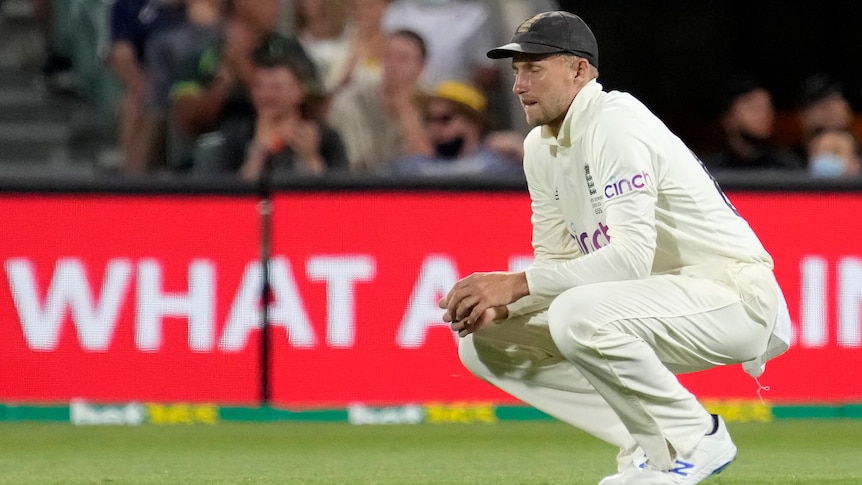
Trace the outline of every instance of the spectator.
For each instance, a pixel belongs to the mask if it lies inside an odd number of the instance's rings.
[[[325,83],[333,93],[337,91],[348,84],[354,83],[377,82],[381,75],[381,66],[386,43],[386,34],[383,29],[383,19],[391,0],[349,0],[349,13],[347,29],[349,38],[349,48],[329,73]]]
[[[852,132],[845,128],[824,127],[815,132],[807,143],[808,165],[809,172],[812,176],[824,178],[843,177],[858,177],[860,173],[860,161],[859,144]]]
[[[382,76],[375,80],[351,83],[333,97],[328,117],[329,121],[341,135],[344,141],[351,169],[355,173],[374,173],[383,171],[389,162],[408,153],[433,153],[422,122],[421,91],[419,83],[424,67],[426,53],[424,41],[416,32],[401,29],[388,35],[382,63]]]
[[[802,143],[811,138],[816,132],[826,128],[851,128],[854,122],[855,114],[844,94],[842,85],[824,73],[818,73],[807,78],[803,83],[800,95],[799,119]]]
[[[425,86],[435,86],[443,80],[455,80],[475,86],[485,93],[495,88],[499,79],[499,70],[484,54],[494,46],[494,30],[489,12],[482,2],[473,0],[399,0],[390,4],[383,21],[384,30],[408,29],[415,31],[422,36],[429,48],[424,80]]]
[[[231,125],[243,126],[256,117],[249,93],[254,71],[251,52],[264,45],[294,59],[302,74],[303,83],[308,90],[316,93],[320,91],[314,66],[297,39],[275,33],[275,25],[278,20],[279,0],[232,0],[223,34],[217,41],[203,49],[199,58],[187,66],[188,70],[175,84],[171,91],[172,104],[171,111],[180,132],[194,146],[193,155],[187,163],[206,172],[207,167],[217,162],[222,143],[221,132],[234,130]]]
[[[237,171],[244,180],[258,180],[267,169],[268,162],[274,171],[318,175],[346,168],[347,160],[340,137],[332,128],[310,117],[306,102],[309,94],[302,78],[302,70],[290,55],[266,45],[256,51],[253,56],[254,70],[250,93],[257,116],[247,124],[232,124],[222,132],[224,140],[217,170]]]
[[[712,170],[762,170],[766,169],[791,170],[803,169],[804,161],[789,151],[778,146],[772,140],[775,122],[775,112],[770,92],[756,80],[746,77],[730,80],[725,87],[719,120],[723,135],[722,146],[713,153],[707,155],[704,159],[705,164]]]
[[[164,134],[166,146],[160,161],[175,169],[188,168],[191,158],[191,148],[187,140],[181,136],[179,129],[166,117],[171,105],[170,90],[185,72],[188,65],[194,67],[208,47],[215,45],[220,41],[227,16],[227,0],[186,0],[186,20],[176,26],[164,30],[154,35],[147,49],[147,57],[150,61],[149,78],[150,93],[149,98],[149,107],[154,117],[159,123]]]
[[[335,78],[334,72],[350,48],[349,44],[351,40],[346,29],[346,9],[345,0],[296,0],[294,16],[297,36],[303,47],[314,63],[323,85],[324,90],[328,91],[334,88]]]
[[[439,83],[427,101],[425,115],[428,138],[433,148],[433,153],[416,153],[397,160],[392,163],[390,172],[397,175],[419,175],[423,176],[495,174],[505,176],[515,176],[523,173],[519,160],[508,159],[493,151],[484,143],[485,129],[484,111],[486,106],[486,98],[478,89],[458,81],[444,81]]]
[[[145,54],[148,42],[159,31],[180,23],[184,17],[184,6],[181,0],[163,0],[158,2],[147,0],[116,0],[110,11],[110,42],[109,63],[112,70],[121,81],[124,91],[120,106],[118,134],[121,154],[121,168],[128,173],[137,173],[145,171],[148,167],[154,142],[153,134],[156,121],[149,117],[146,108],[146,100],[149,89],[147,82],[147,60]]]

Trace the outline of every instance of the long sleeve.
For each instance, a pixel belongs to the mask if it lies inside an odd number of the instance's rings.
[[[528,284],[532,295],[554,296],[571,287],[593,283],[644,278],[650,274],[656,246],[656,213],[657,193],[655,179],[657,175],[652,163],[653,157],[649,146],[634,129],[637,125],[630,123],[616,124],[609,120],[597,127],[591,140],[586,142],[596,179],[609,182],[600,184],[601,207],[605,220],[599,222],[599,235],[609,240],[608,244],[581,257],[564,259],[551,264],[536,265],[527,270]],[[564,214],[558,212],[534,219],[535,233],[540,234],[565,224]],[[558,158],[554,179],[580,176],[580,171],[568,172],[559,168],[567,162]],[[574,202],[583,205],[591,203],[588,198],[582,197]],[[578,186],[573,181],[559,186]]]

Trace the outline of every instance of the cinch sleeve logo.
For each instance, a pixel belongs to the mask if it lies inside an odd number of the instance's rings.
[[[608,227],[603,222],[599,222],[596,230],[579,233],[575,226],[574,222],[569,222],[569,230],[570,236],[577,242],[583,254],[588,254],[609,244],[610,240],[610,236],[608,233]]]
[[[652,184],[651,176],[648,172],[644,171],[627,178],[623,178],[617,179],[614,175],[603,189],[603,194],[605,199],[611,199],[636,190],[640,190]]]

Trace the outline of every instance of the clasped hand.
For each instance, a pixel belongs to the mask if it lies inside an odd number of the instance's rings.
[[[464,337],[490,321],[503,319],[508,316],[506,305],[515,301],[528,293],[527,281],[524,273],[489,272],[491,273],[475,273],[457,282],[445,297],[437,303],[441,308],[446,310],[443,316],[443,321],[449,323],[452,330],[458,332],[460,337]]]

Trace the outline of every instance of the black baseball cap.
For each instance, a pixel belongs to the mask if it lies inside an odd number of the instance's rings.
[[[582,19],[578,16],[565,11],[550,11],[537,14],[520,25],[511,39],[511,43],[500,46],[487,52],[488,58],[499,59],[512,57],[516,53],[540,54],[569,53],[587,59],[591,65],[598,67],[598,46],[594,34]]]

